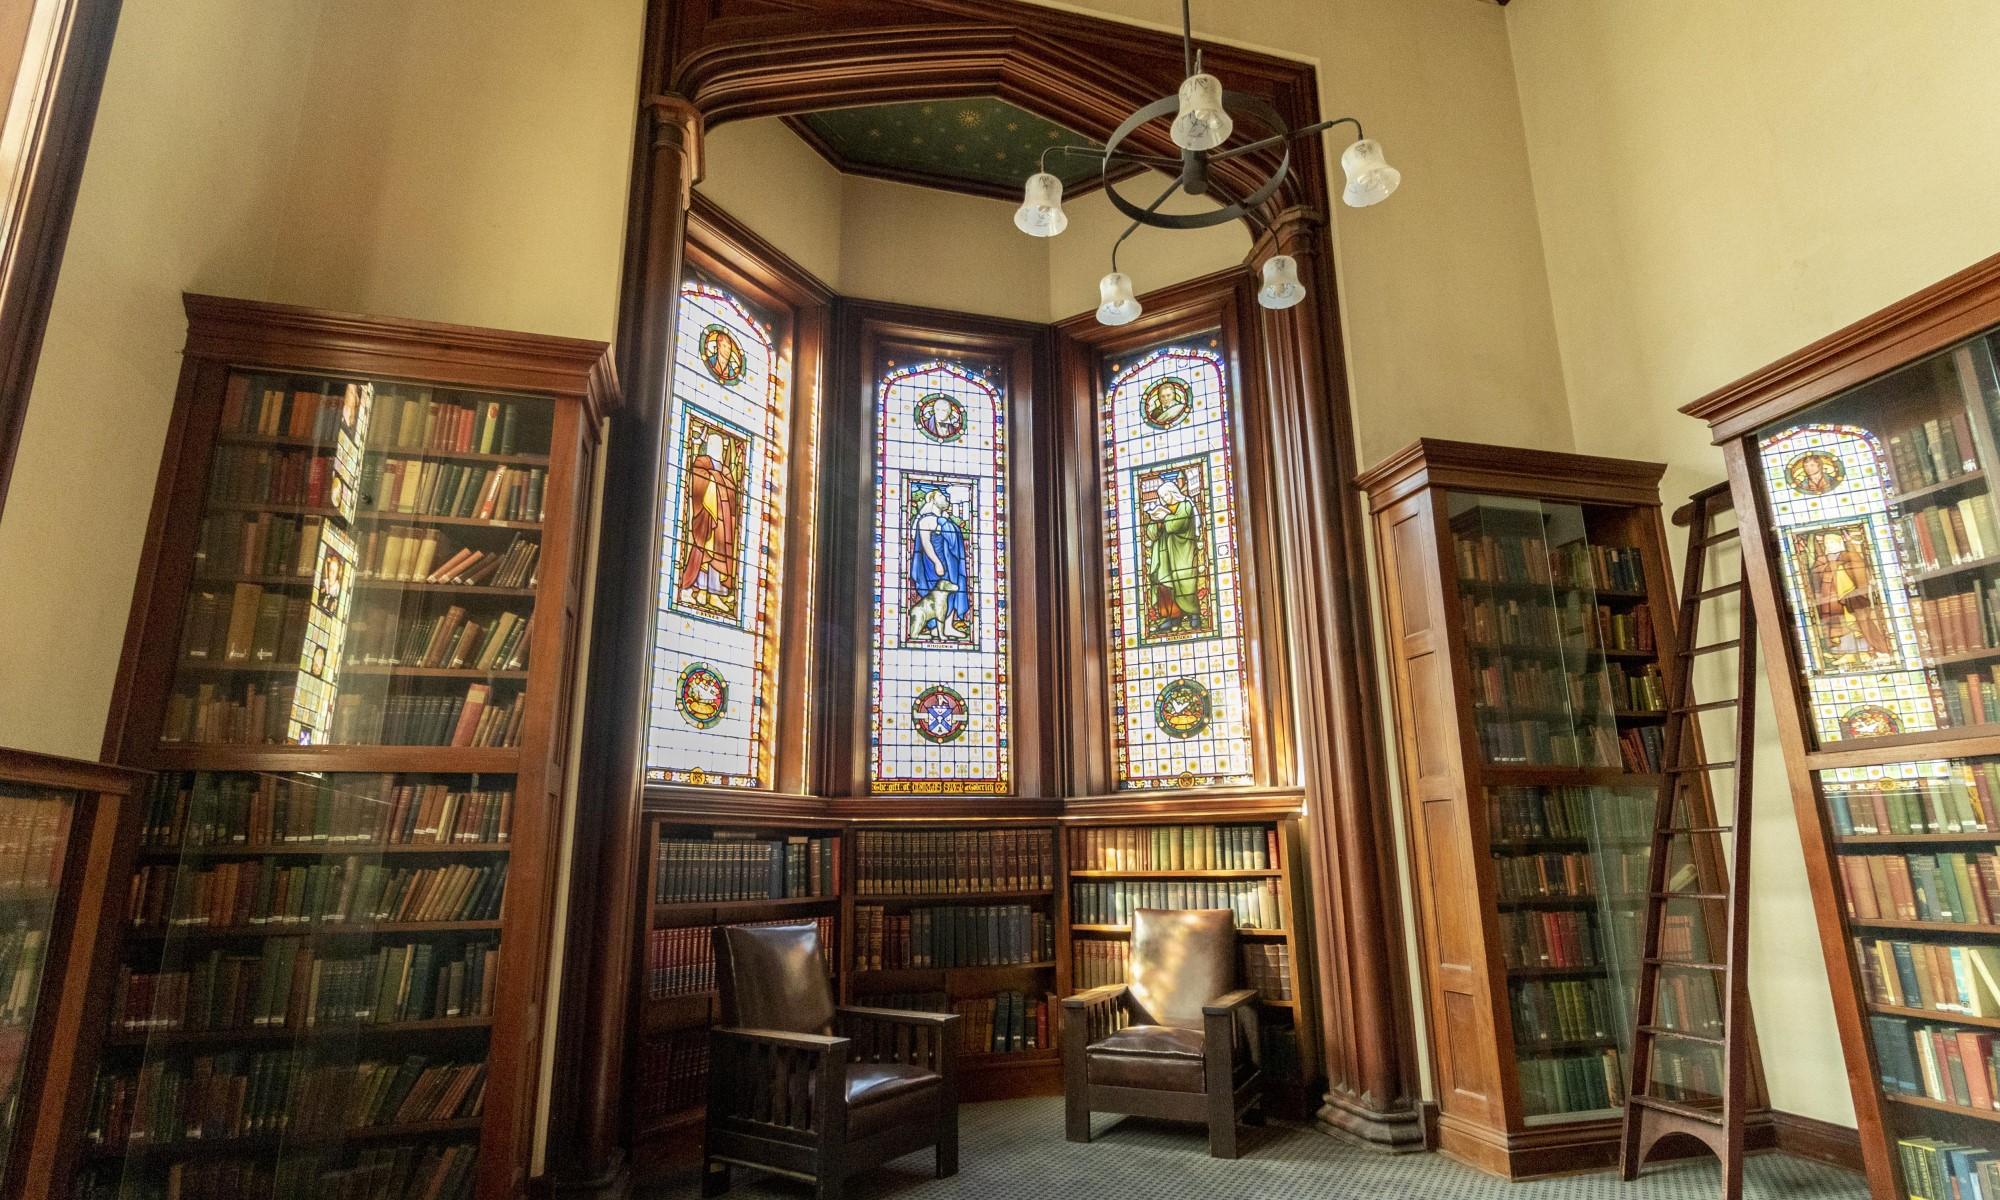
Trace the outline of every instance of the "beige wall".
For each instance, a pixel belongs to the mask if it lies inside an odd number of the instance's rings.
[[[1995,78],[1990,47],[2000,42],[2000,8],[1986,0],[1935,0],[1887,7],[1872,0],[1683,0],[1670,4],[1607,4],[1594,0],[1514,0],[1507,13],[1570,410],[1580,450],[1668,460],[1667,495],[1681,495],[1721,477],[1720,455],[1678,406],[1992,253],[2000,246],[2000,155],[1994,153]],[[1760,743],[1753,899],[1753,994],[1776,1106],[1832,1121],[1852,1121],[1851,1101],[1833,1031],[1825,970],[1814,938],[1800,852],[1776,743],[1768,727]]]

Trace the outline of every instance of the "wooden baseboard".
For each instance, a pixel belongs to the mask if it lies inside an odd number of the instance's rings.
[[[1859,1172],[1864,1170],[1860,1140],[1857,1129],[1800,1115],[1773,1110],[1770,1115],[1776,1138],[1776,1148],[1783,1152]]]

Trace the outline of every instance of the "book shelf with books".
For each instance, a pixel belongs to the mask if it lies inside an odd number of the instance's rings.
[[[849,934],[841,994],[847,1003],[960,1013],[958,1058],[962,1097],[978,1100],[1054,1089],[1058,1063],[1054,1038],[1062,916],[1059,900],[1060,835],[1053,823],[996,819],[944,823],[855,824],[846,836],[851,846],[851,886],[841,900],[843,923]]]
[[[1408,828],[1414,860],[1433,1066],[1438,1073],[1440,1149],[1484,1169],[1514,1178],[1615,1159],[1620,1111],[1629,1081],[1626,1063],[1666,713],[1664,674],[1672,663],[1674,607],[1659,512],[1660,465],[1425,440],[1367,472],[1387,601]],[[1715,1046],[1664,1041],[1655,1053],[1655,1089],[1692,1100],[1716,1087]],[[1697,1036],[1714,1029],[1716,982],[1699,975],[1675,981],[1664,1019]],[[1680,899],[1669,905],[1668,932],[1691,958],[1716,935],[1719,913]],[[1668,848],[1690,880],[1719,877],[1711,850],[1680,836]],[[1705,791],[1686,797],[1697,812],[1709,811]]]
[[[185,365],[106,747],[122,762],[154,770],[127,890],[127,927],[101,1033],[101,1061],[84,1120],[76,1196],[279,1196],[345,1189],[388,1197],[513,1194],[527,1177],[553,910],[554,852],[567,816],[569,716],[586,504],[599,416],[612,397],[603,345],[191,296]]]
[[[1795,803],[1872,1192],[1930,1198],[2000,1188],[2000,1110],[1993,1039],[2000,1026],[2000,706],[1995,671],[2000,668],[2000,545],[1989,473],[2000,459],[2000,259],[1989,260],[1685,409],[1708,423],[1727,460],[1736,507],[1747,525],[1745,571],[1758,609],[1762,650]]]
[[[1065,825],[1065,897],[1068,907],[1067,993],[1127,980],[1131,913],[1138,908],[1227,908],[1234,914],[1239,953],[1238,985],[1257,989],[1259,1055],[1266,1097],[1278,1113],[1300,1120],[1310,1116],[1318,1101],[1308,1093],[1315,1051],[1308,934],[1300,918],[1305,905],[1300,874],[1301,849],[1296,818],[1249,809],[1240,814],[1199,819],[1167,813],[1099,819]]]

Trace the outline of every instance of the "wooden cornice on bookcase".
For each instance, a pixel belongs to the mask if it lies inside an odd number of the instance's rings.
[[[437,378],[443,370],[461,387],[535,391],[583,401],[593,422],[600,419],[620,403],[616,372],[604,342],[511,332],[412,319],[357,315],[313,308],[186,293],[183,299],[191,327],[184,354],[250,366],[410,378]]]
[[[1369,495],[1373,511],[1379,512],[1419,489],[1435,486],[1549,498],[1622,503],[1653,507],[1659,506],[1658,486],[1666,464],[1550,451],[1421,438],[1359,475],[1354,484]]]
[[[1996,254],[1684,406],[1680,411],[1710,424],[1715,444],[1719,445],[1922,356],[1944,348],[2000,322],[2000,256]]]

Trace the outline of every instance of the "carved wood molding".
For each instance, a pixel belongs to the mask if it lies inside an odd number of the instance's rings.
[[[1568,497],[1658,507],[1658,486],[1666,464],[1514,447],[1504,447],[1422,437],[1358,476],[1354,485],[1368,493],[1373,511],[1379,512],[1426,486],[1449,486],[1463,489],[1545,497]]]

